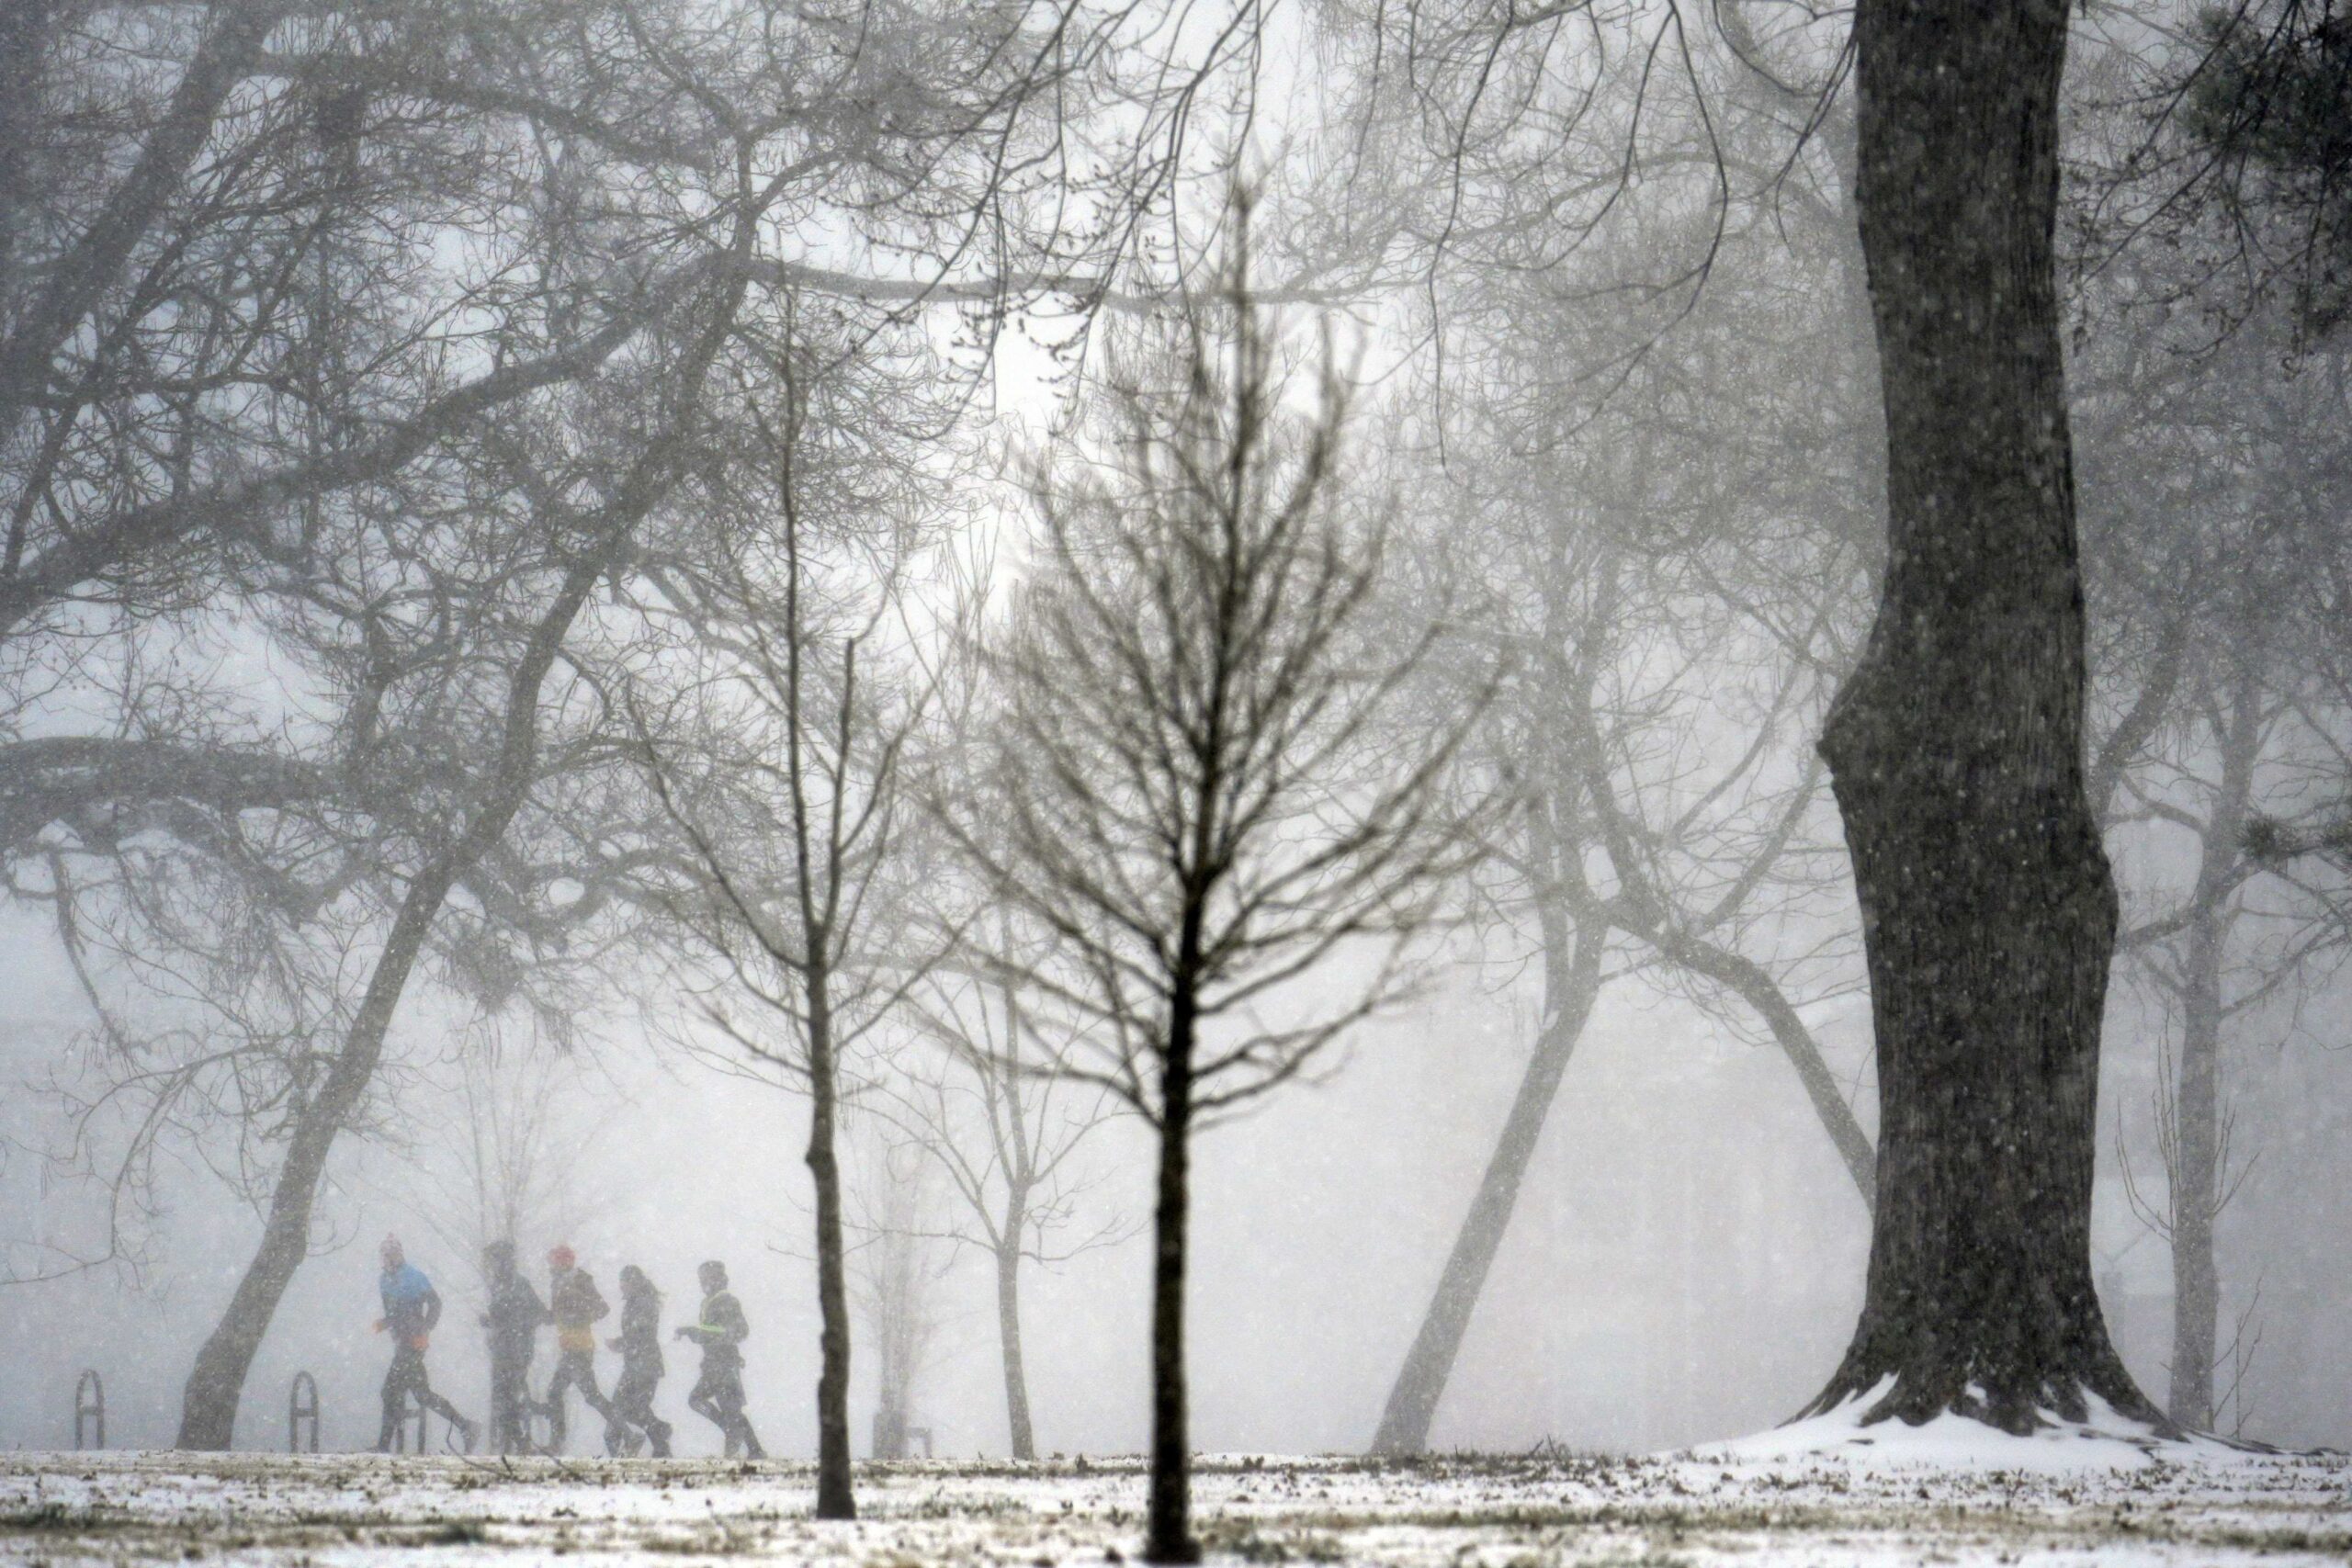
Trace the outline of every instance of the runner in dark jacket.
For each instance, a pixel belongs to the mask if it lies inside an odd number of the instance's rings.
[[[631,1264],[621,1269],[619,1283],[623,1297],[620,1334],[606,1343],[623,1356],[623,1369],[611,1396],[617,1420],[607,1431],[607,1450],[635,1452],[640,1438],[628,1428],[637,1427],[655,1458],[670,1457],[672,1427],[653,1413],[650,1401],[665,1369],[659,1336],[662,1296],[640,1269]]]
[[[675,1336],[695,1341],[704,1351],[699,1377],[687,1400],[690,1408],[719,1427],[725,1436],[725,1456],[766,1457],[744,1412],[745,1397],[741,1380],[743,1359],[739,1347],[750,1331],[740,1303],[729,1290],[725,1265],[711,1260],[701,1265],[697,1273],[704,1295],[697,1323],[677,1327]]]
[[[463,1449],[470,1452],[476,1437],[475,1426],[430,1387],[424,1359],[430,1333],[440,1318],[443,1303],[423,1272],[406,1262],[401,1244],[396,1236],[387,1236],[379,1252],[383,1265],[379,1282],[383,1314],[374,1325],[376,1331],[392,1335],[395,1351],[381,1391],[381,1419],[377,1452],[391,1452],[412,1392],[424,1407],[442,1415],[458,1433]]]
[[[514,1244],[501,1240],[483,1249],[490,1287],[490,1305],[480,1320],[488,1332],[491,1369],[491,1402],[492,1434],[499,1454],[527,1453],[533,1450],[528,1422],[530,1404],[526,1381],[538,1327],[553,1321],[550,1312],[516,1267]]]
[[[550,1450],[561,1452],[567,1429],[566,1393],[577,1384],[585,1403],[605,1419],[609,1446],[616,1419],[614,1408],[600,1390],[593,1369],[596,1340],[594,1325],[609,1314],[608,1306],[588,1273],[576,1266],[576,1256],[568,1245],[560,1245],[548,1252],[551,1278],[548,1303],[557,1329],[559,1359],[543,1402],[550,1422]]]

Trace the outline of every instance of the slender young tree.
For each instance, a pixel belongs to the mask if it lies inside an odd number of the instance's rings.
[[[1193,1136],[1220,1113],[1290,1082],[1393,991],[1406,938],[1429,918],[1439,888],[1475,855],[1474,817],[1456,813],[1446,778],[1478,703],[1403,745],[1374,746],[1399,691],[1441,637],[1435,625],[1398,641],[1371,637],[1384,525],[1347,506],[1338,481],[1345,392],[1326,343],[1314,412],[1301,425],[1284,418],[1275,324],[1250,296],[1244,201],[1212,296],[1187,296],[1170,352],[1125,363],[1112,377],[1102,463],[1043,467],[1032,488],[1043,525],[1042,558],[997,660],[1007,708],[986,795],[1002,836],[948,817],[984,884],[1055,939],[1042,963],[1021,951],[990,956],[1034,997],[1032,1037],[1062,1073],[1119,1094],[1157,1134],[1148,1560],[1193,1562],[1184,1330]],[[1362,945],[1385,955],[1380,973],[1344,1005],[1319,1009],[1285,985]]]
[[[881,408],[853,420],[843,403],[876,387],[860,356],[871,343],[822,355],[788,323],[779,344],[775,405],[750,411],[773,477],[764,516],[754,494],[718,525],[730,541],[715,569],[672,588],[676,658],[693,660],[696,674],[653,713],[631,698],[647,775],[686,846],[695,874],[668,900],[672,913],[720,967],[719,987],[705,987],[704,1015],[742,1060],[807,1096],[811,1119],[804,1157],[813,1190],[821,1365],[818,1386],[819,1518],[854,1518],[850,1420],[851,1328],[840,1138],[850,1057],[930,968],[907,883],[902,763],[922,714],[920,694],[879,635],[900,611],[912,526],[870,487],[907,479],[900,452],[877,461]],[[750,1018],[728,1003],[731,996],[750,1000]]]
[[[865,1135],[857,1140],[849,1196],[859,1215],[853,1224],[850,1265],[851,1301],[867,1333],[874,1355],[876,1402],[869,1453],[876,1461],[893,1461],[908,1459],[924,1374],[933,1363],[943,1322],[938,1287],[954,1259],[938,1221],[940,1171],[926,1150],[897,1139],[888,1122],[860,1118]]]

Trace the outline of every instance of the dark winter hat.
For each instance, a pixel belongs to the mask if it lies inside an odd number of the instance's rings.
[[[712,1260],[702,1263],[698,1269],[698,1278],[706,1292],[725,1289],[728,1278],[726,1268],[722,1262]]]

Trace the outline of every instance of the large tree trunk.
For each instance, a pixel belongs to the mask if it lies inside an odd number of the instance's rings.
[[[1184,1342],[1184,1323],[1189,1147],[1194,1025],[1189,995],[1180,992],[1173,1005],[1169,1050],[1163,1066],[1153,1288],[1152,1417],[1148,1514],[1145,1560],[1156,1563],[1185,1564],[1200,1562],[1201,1551],[1190,1530],[1190,1460]]]
[[[819,1435],[817,1518],[854,1519],[848,1400],[851,1348],[840,1177],[835,1147],[836,1076],[827,978],[821,968],[808,975],[808,1031],[812,1122],[806,1157],[815,1191],[821,1359],[817,1392]]]
[[[18,299],[16,247],[29,230],[28,208],[34,194],[33,163],[30,154],[42,107],[40,73],[48,50],[52,0],[17,0],[0,6],[0,301]],[[7,559],[5,569],[13,573],[16,562]]]
[[[999,1324],[1012,1457],[1024,1461],[1035,1458],[1033,1425],[1026,1385],[1019,1308],[1020,1224],[1010,1223],[995,1255]]]
[[[1863,0],[1858,10],[1859,199],[1887,414],[1890,553],[1879,614],[1861,660],[1834,703],[1821,742],[1846,828],[1864,925],[1882,1104],[1873,1233],[1864,1305],[1849,1352],[1813,1408],[1825,1409],[1893,1382],[1867,1414],[1918,1421],[1951,1409],[2023,1433],[2047,1410],[2082,1419],[2094,1393],[2133,1418],[2160,1419],[2114,1353],[2093,1286],[2088,1250],[2100,1021],[2117,916],[2115,890],[2083,784],[2084,618],[2052,261],[2058,94],[2067,37],[2065,0]]]
[[[1371,1450],[1378,1455],[1404,1455],[1423,1452],[1434,1415],[1478,1298],[1508,1226],[1551,1104],[1597,998],[1608,925],[1596,910],[1573,923],[1549,911],[1543,917],[1544,976],[1544,1022],[1506,1122],[1420,1325],[1387,1400]]]

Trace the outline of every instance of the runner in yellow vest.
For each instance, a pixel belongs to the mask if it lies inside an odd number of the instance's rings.
[[[548,1302],[557,1330],[559,1359],[544,1401],[550,1426],[550,1450],[561,1452],[566,1434],[566,1393],[575,1384],[579,1386],[585,1403],[605,1419],[607,1452],[619,1452],[618,1425],[614,1408],[598,1386],[594,1368],[596,1337],[594,1325],[610,1311],[588,1272],[576,1267],[576,1256],[569,1245],[559,1245],[548,1252],[551,1278]]]

